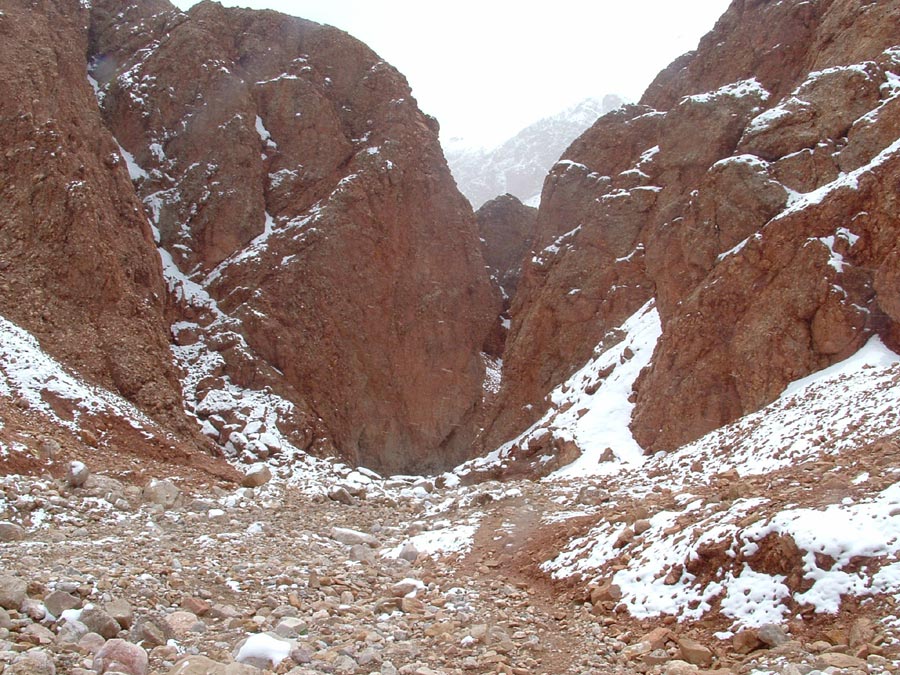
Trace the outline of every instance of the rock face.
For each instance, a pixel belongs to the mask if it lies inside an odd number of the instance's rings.
[[[168,349],[167,326],[164,320],[165,289],[150,231],[112,137],[104,127],[86,76],[87,14],[76,2],[42,2],[37,4],[14,1],[5,4],[0,20],[0,72],[3,91],[0,112],[4,151],[0,155],[1,190],[4,207],[0,216],[0,314],[37,336],[45,350],[77,369],[85,378],[124,395],[147,412],[183,432],[188,424],[182,412],[179,381]]]
[[[495,196],[509,193],[532,206],[539,201],[544,178],[562,151],[599,117],[620,106],[624,102],[617,95],[610,94],[600,99],[587,99],[555,115],[538,120],[495,148],[489,149],[467,147],[453,138],[446,144],[445,151],[448,162],[461,191],[477,210]]]
[[[497,197],[485,204],[475,213],[482,245],[481,250],[492,280],[498,287],[504,302],[504,310],[508,309],[511,300],[515,295],[524,260],[531,247],[534,235],[537,210],[531,207],[523,205],[514,195],[508,194]]]
[[[772,401],[792,381],[846,358],[876,334],[896,350],[898,343],[896,284],[898,218],[894,206],[900,160],[897,74],[900,64],[897,36],[888,28],[900,16],[900,2],[762,3],[736,0],[695,52],[682,57],[660,75],[639,103],[604,116],[566,151],[546,181],[538,217],[535,260],[526,266],[512,311],[513,321],[504,359],[504,384],[489,445],[496,445],[534,421],[545,408],[544,396],[590,358],[596,346],[617,338],[614,329],[653,299],[664,328],[650,365],[634,385],[633,436],[647,450],[671,449]]]
[[[335,448],[348,459],[388,470],[445,466],[465,454],[468,424],[481,397],[482,368],[479,352],[492,318],[493,301],[477,248],[472,214],[454,186],[437,144],[437,125],[418,110],[403,77],[358,41],[335,29],[269,12],[240,11],[202,2],[185,15],[169,6],[99,2],[93,6],[90,52],[105,121],[134,161],[132,175],[156,229],[174,305],[182,364],[192,375],[189,403],[202,418],[220,413],[221,390],[270,388],[292,404],[293,444],[305,450]],[[236,453],[247,446],[235,439]],[[208,354],[219,363],[211,370]]]

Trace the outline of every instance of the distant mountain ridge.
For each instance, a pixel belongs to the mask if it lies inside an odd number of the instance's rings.
[[[557,114],[538,120],[495,148],[475,148],[456,145],[453,141],[444,144],[445,155],[460,191],[469,199],[475,209],[499,195],[512,194],[529,206],[538,206],[544,180],[550,169],[570,144],[600,117],[622,105],[623,101],[618,95],[610,94],[600,98],[588,98]]]

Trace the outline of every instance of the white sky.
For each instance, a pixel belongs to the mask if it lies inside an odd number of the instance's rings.
[[[459,136],[473,144],[498,144],[535,120],[557,112],[587,97],[615,93],[636,101],[655,75],[677,56],[693,48],[729,5],[729,0],[543,0],[455,0],[451,2],[425,2],[417,0],[223,0],[224,5],[272,9],[341,28],[363,41],[406,76],[421,109],[439,119],[444,140]],[[175,0],[175,4],[185,10],[197,0]]]

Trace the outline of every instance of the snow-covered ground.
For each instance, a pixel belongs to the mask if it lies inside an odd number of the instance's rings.
[[[718,603],[718,613],[733,621],[732,630],[788,618],[792,607],[810,606],[818,613],[836,613],[843,595],[900,594],[900,507],[900,476],[897,469],[887,469],[887,487],[855,498],[846,495],[826,504],[804,493],[792,473],[787,487],[795,487],[802,505],[775,490],[760,489],[750,482],[732,502],[697,495],[732,471],[738,482],[756,476],[761,481],[805,463],[850,453],[852,459],[864,443],[895,431],[900,425],[900,358],[874,337],[862,350],[839,364],[790,385],[774,403],[671,453],[661,453],[635,465],[619,464],[615,481],[607,482],[614,503],[630,499],[653,504],[653,494],[666,490],[677,496],[673,506],[649,512],[644,531],[623,547],[623,536],[636,533],[631,524],[607,520],[574,541],[543,568],[557,578],[577,575],[588,580],[606,578],[621,589],[623,605],[637,618],[671,614],[683,619],[700,619]],[[802,578],[812,587],[802,592],[788,585],[785,576],[754,569],[754,557],[764,540],[773,536],[790,538],[802,559]],[[691,572],[691,562],[702,559],[705,551],[719,547],[725,556],[718,569]],[[593,466],[575,464],[545,479],[551,485],[563,478],[596,476]],[[862,486],[871,479],[867,472],[858,472],[845,484]],[[621,562],[623,550],[629,551],[627,562],[611,575],[611,561]],[[861,558],[872,558],[871,565],[847,567]]]

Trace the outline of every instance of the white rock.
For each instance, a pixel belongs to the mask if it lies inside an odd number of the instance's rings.
[[[349,546],[360,544],[368,545],[374,548],[378,547],[380,543],[376,538],[369,534],[347,528],[333,527],[331,533],[332,539]]]

